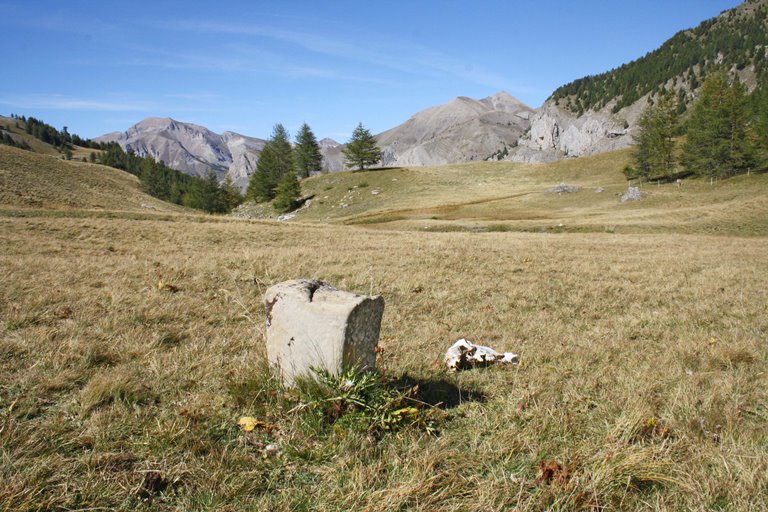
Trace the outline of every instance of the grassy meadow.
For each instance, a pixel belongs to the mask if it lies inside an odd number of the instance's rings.
[[[584,232],[706,234],[723,234],[729,236],[768,236],[768,174],[752,174],[712,182],[700,179],[685,180],[680,187],[675,183],[635,183],[645,194],[644,201],[620,203],[619,198],[627,189],[627,182],[620,170],[630,162],[630,149],[575,159],[568,159],[543,165],[502,162],[482,162],[423,168],[394,168],[332,174],[309,178],[302,183],[303,193],[314,196],[309,207],[298,211],[294,221],[357,225],[380,229],[434,231]],[[273,219],[278,216],[269,204],[243,207],[246,217]],[[562,182],[579,187],[579,192],[556,194],[548,191]]]
[[[29,202],[48,193],[32,173],[47,163],[18,163],[21,153],[0,147],[0,246],[0,510],[442,510],[768,510],[768,358],[766,354],[768,286],[766,175],[751,175],[714,184],[644,185],[649,196],[637,203],[620,205],[616,194],[627,187],[620,173],[624,153],[534,167],[505,163],[333,174],[304,181],[303,188],[316,199],[290,223],[195,215],[176,207],[141,208],[146,199],[129,177],[112,199],[95,199],[89,189],[72,190],[68,200]],[[265,365],[263,292],[273,283],[300,277],[320,278],[349,291],[381,294],[385,300],[379,367],[385,381],[418,386],[432,423],[374,432],[347,423],[322,421],[303,410],[303,395],[277,386]],[[460,336],[521,355],[521,365],[448,374],[442,367],[443,352]],[[583,187],[577,194],[549,194],[543,191],[563,181]],[[75,173],[112,172],[103,167],[55,161]],[[242,415],[260,421],[252,432],[237,428]],[[24,179],[25,190],[9,188]]]

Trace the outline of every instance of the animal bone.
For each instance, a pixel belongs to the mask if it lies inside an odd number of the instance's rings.
[[[493,364],[515,364],[519,363],[519,355],[510,352],[500,353],[489,347],[475,344],[463,338],[455,342],[446,352],[444,361],[450,371],[455,371],[474,368],[478,366],[487,366]]]

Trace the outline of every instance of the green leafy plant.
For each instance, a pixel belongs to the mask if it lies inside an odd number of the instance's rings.
[[[401,389],[388,385],[377,372],[361,372],[354,369],[343,371],[338,376],[323,369],[313,369],[314,375],[298,380],[298,389],[300,401],[299,409],[311,415],[322,426],[332,426],[364,431],[375,434],[410,427],[421,429],[431,433],[436,433],[435,425],[439,409],[431,407],[415,398],[416,389]]]

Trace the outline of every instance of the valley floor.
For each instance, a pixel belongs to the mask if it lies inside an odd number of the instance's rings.
[[[132,510],[143,507],[155,510],[508,510],[513,509],[768,510],[768,355],[765,348],[768,335],[768,238],[700,234],[522,233],[428,232],[377,230],[346,226],[289,224],[147,213],[137,216],[4,211],[0,217],[0,473],[0,510]],[[319,277],[342,289],[383,295],[386,305],[381,334],[380,368],[389,375],[464,390],[461,401],[442,413],[438,436],[410,428],[376,438],[342,427],[315,430],[302,423],[290,406],[281,407],[259,379],[265,364],[263,292],[272,283],[300,277]],[[460,336],[522,355],[521,366],[447,374],[440,363],[445,349]],[[274,425],[253,440],[237,429],[236,421],[245,414]],[[145,487],[152,470],[163,476],[151,505]],[[265,442],[280,446],[278,456],[263,457]]]

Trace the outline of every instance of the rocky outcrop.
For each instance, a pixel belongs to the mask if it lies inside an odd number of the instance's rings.
[[[242,190],[246,189],[251,175],[255,170],[258,157],[262,150],[265,144],[264,140],[246,136],[233,132],[227,131],[222,134],[222,139],[229,150],[232,158],[232,163],[228,166],[227,174],[234,184]]]
[[[590,111],[579,117],[549,101],[533,115],[529,132],[520,139],[518,147],[510,156],[510,160],[533,162],[551,161],[559,158],[583,156],[619,149],[629,146],[632,142],[628,126],[630,122],[635,120],[634,109],[629,109],[616,115],[610,114],[609,108],[596,112]]]
[[[204,176],[209,169],[214,171],[221,181],[227,176],[239,187],[244,190],[255,167],[260,152],[264,145],[264,140],[229,132],[218,134],[198,125],[182,122],[169,118],[146,118],[124,132],[116,132],[101,136],[95,140],[102,142],[117,142],[126,151],[131,150],[140,156],[149,155],[172,168],[194,176]]]

